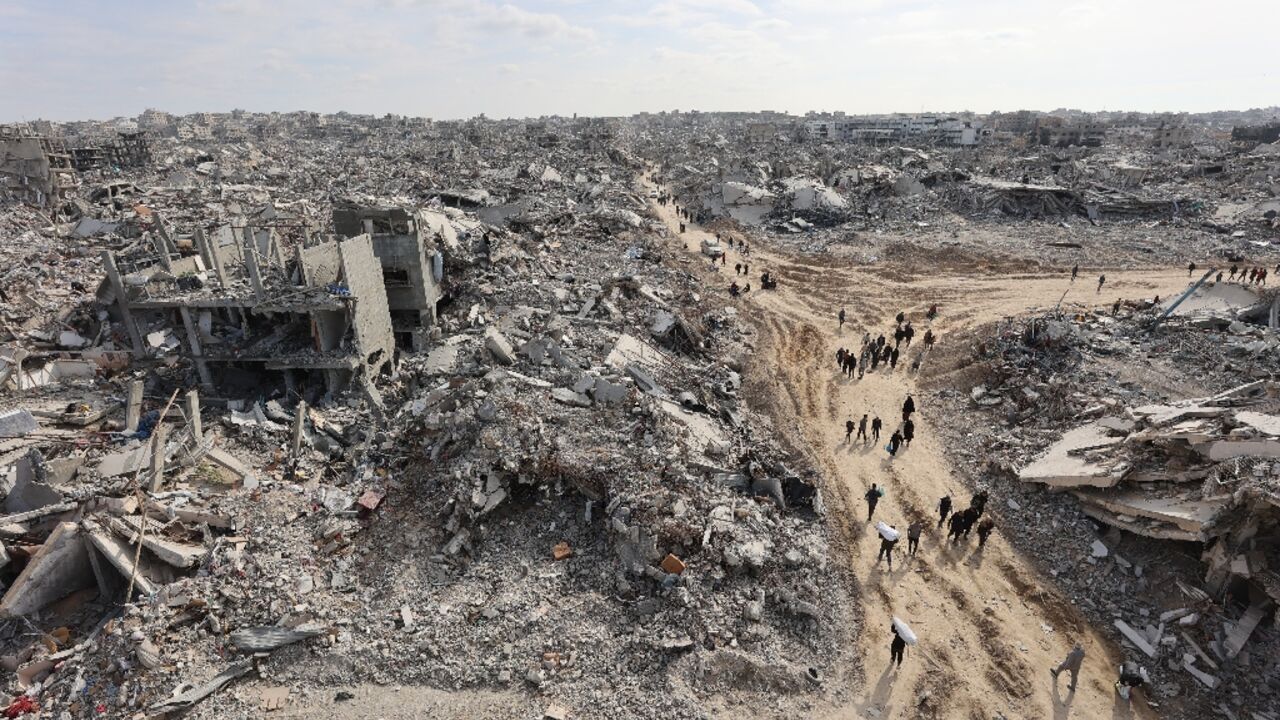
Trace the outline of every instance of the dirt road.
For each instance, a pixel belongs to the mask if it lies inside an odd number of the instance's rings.
[[[956,477],[933,428],[940,423],[965,422],[964,418],[936,417],[927,406],[917,409],[915,441],[892,461],[883,446],[902,419],[902,404],[917,382],[901,362],[893,374],[882,369],[859,380],[847,379],[836,370],[835,351],[842,346],[857,351],[864,332],[892,336],[895,314],[905,310],[916,323],[916,341],[906,355],[912,357],[927,326],[923,314],[930,303],[939,303],[940,314],[931,327],[940,338],[926,364],[949,352],[948,337],[957,331],[1060,302],[1105,306],[1118,299],[1166,297],[1187,287],[1186,270],[1109,271],[1102,292],[1097,292],[1097,274],[1083,272],[1073,284],[1067,274],[951,274],[944,268],[918,268],[931,274],[914,276],[877,267],[833,267],[820,258],[795,258],[753,245],[748,259],[733,251],[719,274],[703,266],[707,282],[726,292],[730,281],[750,282],[753,290],[740,301],[761,326],[766,341],[757,360],[773,379],[771,403],[779,426],[793,426],[820,466],[832,519],[845,534],[841,542],[862,591],[864,630],[859,653],[865,682],[852,703],[831,709],[824,717],[949,718],[1083,718],[1155,717],[1155,713],[1136,702],[1132,712],[1112,691],[1120,656],[1002,536],[1017,529],[999,526],[985,548],[978,551],[976,536],[953,547],[944,543],[945,530],[935,530],[938,498],[949,493],[960,510],[967,506],[971,494]],[[874,481],[886,490],[874,514],[904,532],[891,571],[875,562],[880,540],[867,518],[863,495]],[[906,619],[921,638],[899,669],[889,667],[890,617]],[[1068,693],[1066,676],[1055,685],[1049,672],[1078,641],[1087,653],[1077,692]],[[885,422],[881,441],[845,443],[845,420],[858,420],[864,412]],[[693,254],[707,233],[691,223],[681,236],[673,206],[652,206]],[[926,528],[916,557],[906,556],[905,528],[915,518],[924,518]],[[759,291],[759,275],[769,269],[781,283],[776,291]],[[735,277],[734,264],[746,261],[751,267],[751,278]],[[835,314],[844,306],[850,320],[840,331]],[[1000,498],[993,498],[991,514],[999,524]]]

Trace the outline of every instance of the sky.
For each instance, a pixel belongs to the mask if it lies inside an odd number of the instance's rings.
[[[231,110],[390,113],[446,119],[476,116],[619,115],[662,110],[839,110],[856,113],[1077,108],[1088,110],[1201,111],[1263,107],[1280,103],[1274,0],[1099,0],[1044,2],[1037,0],[657,0],[0,0],[0,121],[106,119],[152,108],[178,113]]]

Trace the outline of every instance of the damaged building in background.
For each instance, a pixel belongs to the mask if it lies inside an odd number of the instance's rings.
[[[73,168],[79,172],[102,169],[126,169],[143,167],[152,161],[149,138],[147,133],[140,131],[123,131],[118,133],[116,139],[103,143],[88,144],[74,147],[70,151]]]
[[[0,198],[10,198],[40,207],[56,210],[67,201],[78,184],[71,158],[60,141],[40,135],[21,125],[1,125],[0,130]]]

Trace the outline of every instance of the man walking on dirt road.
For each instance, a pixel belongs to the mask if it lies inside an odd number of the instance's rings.
[[[908,538],[908,552],[909,556],[914,556],[918,548],[920,538],[922,531],[923,523],[917,520],[909,525],[907,534]]]
[[[882,420],[877,416],[872,421],[871,429],[872,428],[873,441],[877,442],[880,438],[880,434],[882,426]]]
[[[908,419],[909,420],[904,421],[902,428],[902,435],[905,447],[909,447],[914,436],[914,422]]]
[[[1064,670],[1069,670],[1071,673],[1071,681],[1068,687],[1069,690],[1074,691],[1077,686],[1078,674],[1081,668],[1085,653],[1082,647],[1077,643],[1063,661],[1055,668],[1050,669],[1050,674],[1055,678],[1055,684],[1059,674]]]
[[[1078,264],[1073,266],[1071,273],[1071,282],[1073,283],[1077,278],[1079,270]]]
[[[890,540],[882,536],[881,539],[881,544],[877,559],[877,567],[882,559],[886,559],[888,564],[889,571],[892,572],[892,552],[896,544],[897,540]],[[888,527],[895,529],[892,525]]]
[[[984,548],[985,544],[994,528],[995,524],[990,518],[986,518],[979,523],[977,529],[979,540],[979,549]]]
[[[915,412],[916,408],[912,395],[908,395],[903,405],[903,421],[909,420],[911,415]]]
[[[1106,280],[1105,274],[1101,274],[1099,277],[1098,282],[1096,293],[1099,294]]]
[[[900,636],[895,628],[893,628],[893,639],[891,643],[891,655],[890,666],[896,663],[899,669],[903,660],[906,643],[904,639]]]
[[[951,496],[947,495],[941,498],[938,505],[938,509],[940,516],[937,527],[940,529],[946,520],[951,511],[952,505]]]
[[[888,451],[891,458],[896,456],[897,451],[900,449],[902,442],[902,436],[899,431],[895,430],[890,439],[888,445]]]
[[[846,313],[844,308],[841,308],[838,314],[839,325],[839,329],[842,330],[844,324],[846,319]]]
[[[865,444],[868,440],[867,433],[868,414],[864,414],[859,422],[856,438],[860,438]]]
[[[870,522],[874,513],[875,508],[879,500],[883,493],[874,482],[869,490],[864,496],[868,505],[868,512],[867,521]]]
[[[847,444],[851,443],[852,436],[855,425],[852,419],[846,420],[846,432],[845,443]]]

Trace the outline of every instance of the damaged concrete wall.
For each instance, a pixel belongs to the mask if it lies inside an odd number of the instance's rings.
[[[386,293],[383,284],[380,265],[374,253],[372,240],[368,234],[342,242],[339,246],[343,275],[356,301],[351,321],[354,327],[357,348],[372,375],[378,373],[392,358],[395,345]]]

